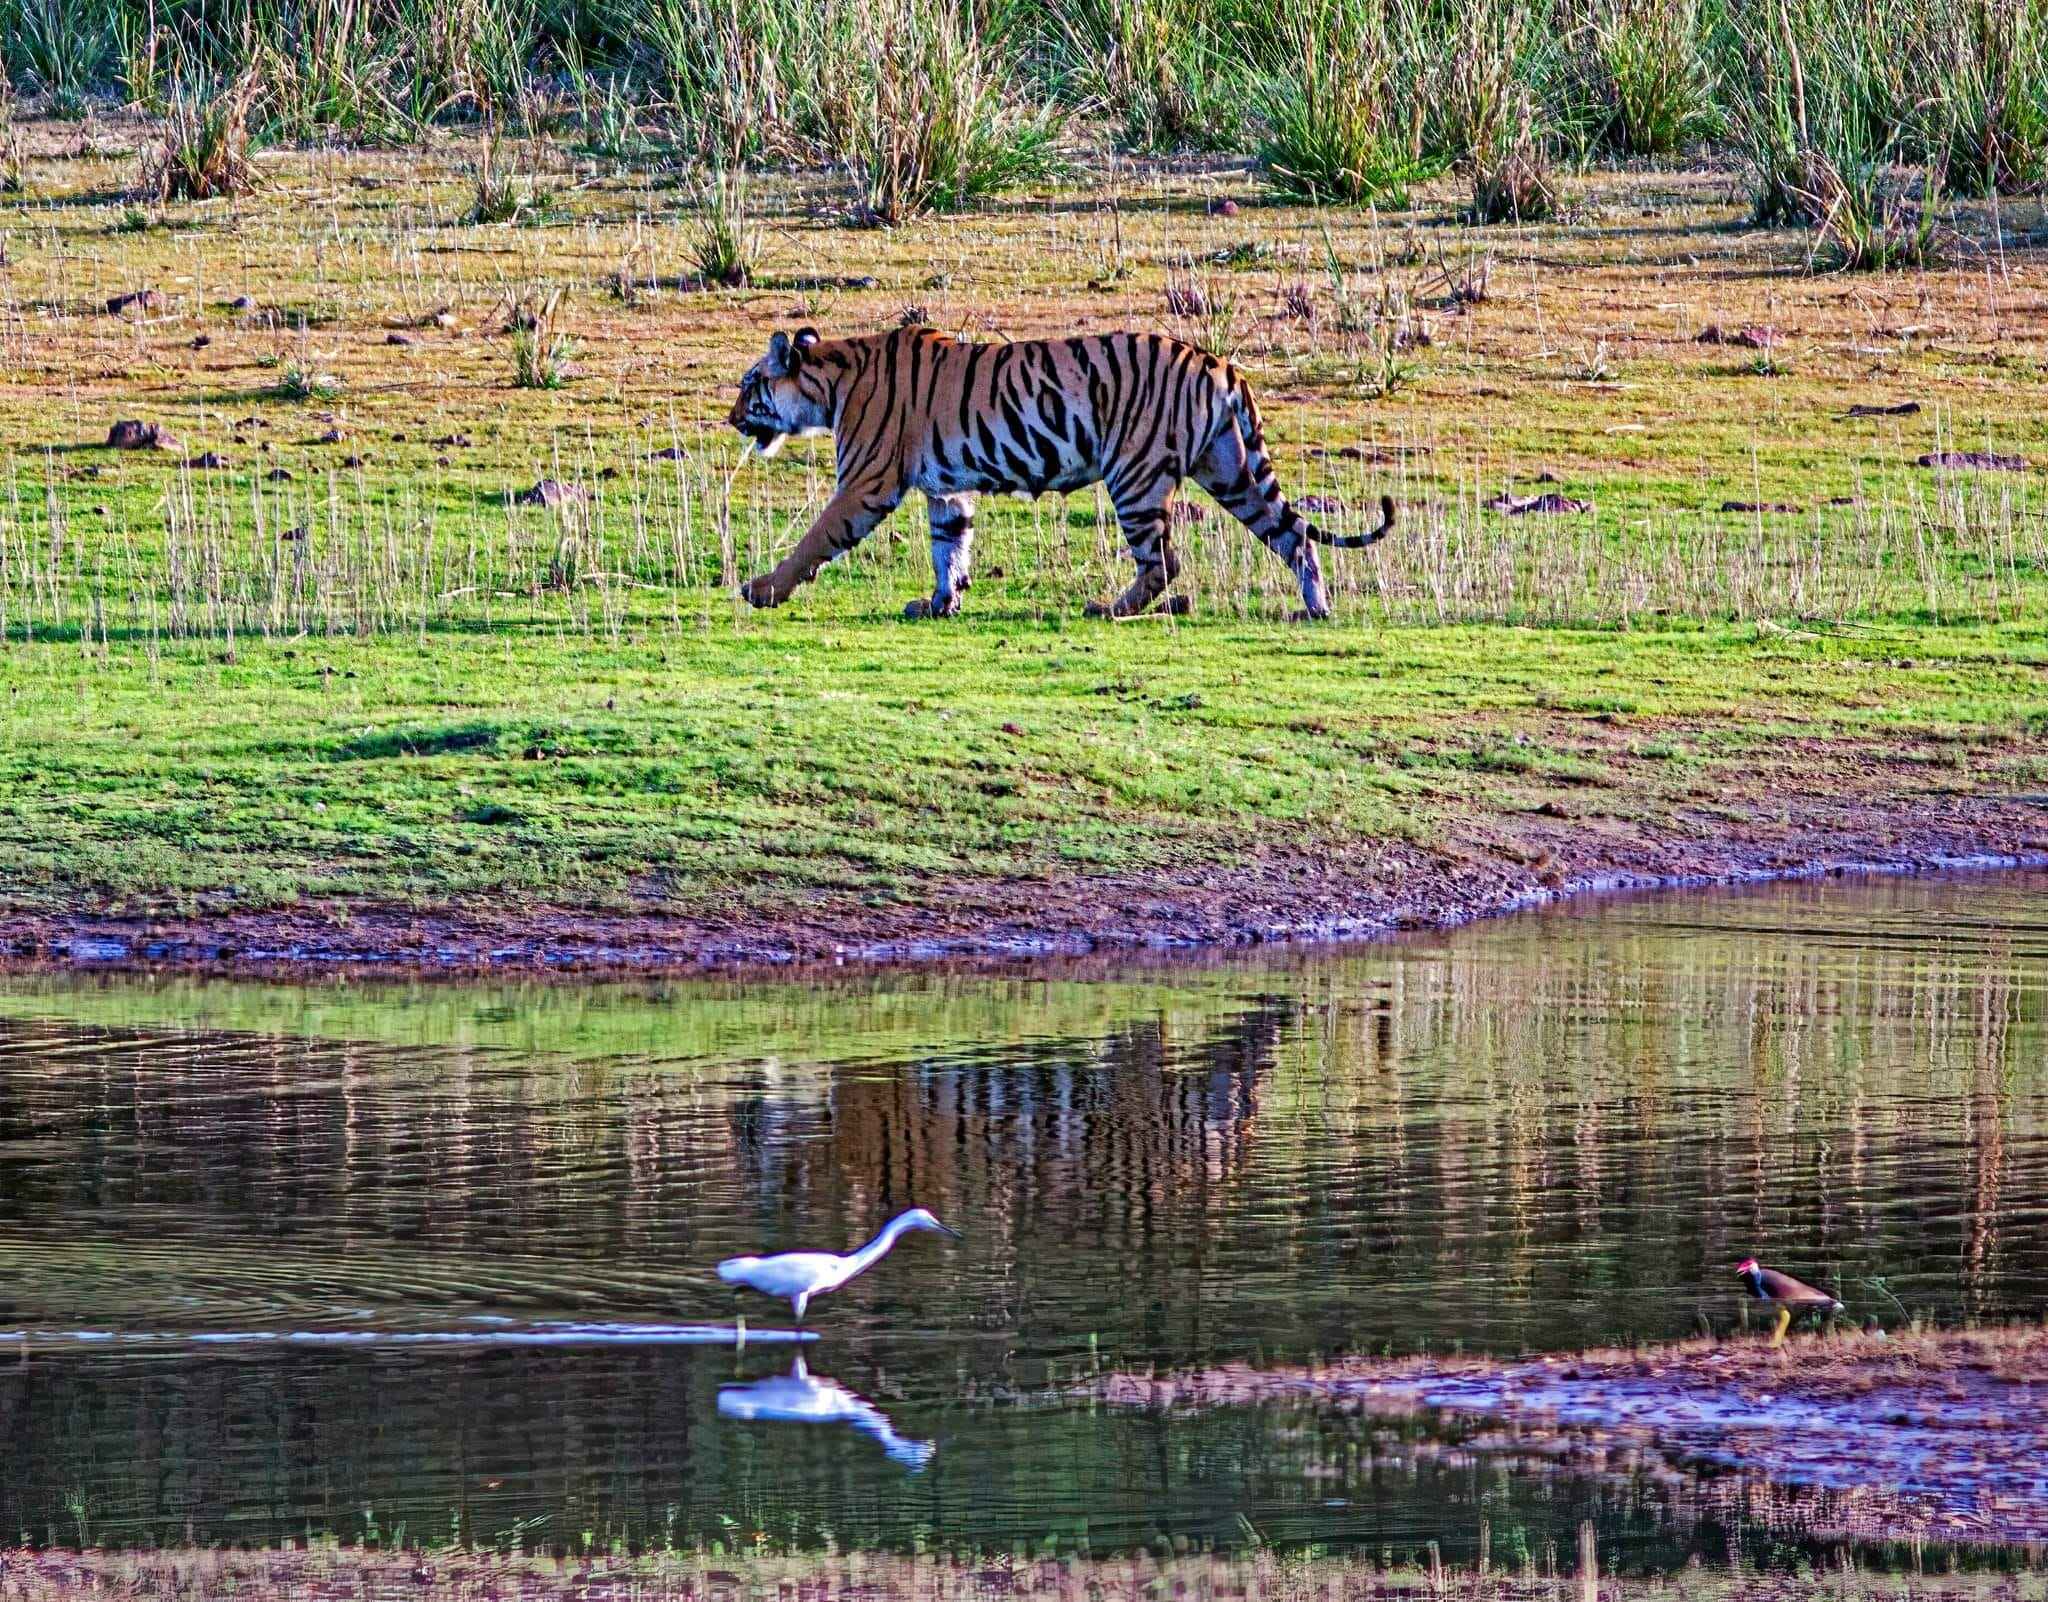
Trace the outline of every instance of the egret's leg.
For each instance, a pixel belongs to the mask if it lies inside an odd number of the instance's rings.
[[[736,1321],[736,1350],[743,1352],[746,1344],[747,1332],[746,1321],[744,1315],[739,1314]]]
[[[1778,1309],[1778,1319],[1771,1345],[1773,1349],[1780,1347],[1784,1340],[1792,1318],[1791,1308],[1781,1305]]]
[[[810,1292],[801,1292],[792,1298],[795,1320],[800,1329],[802,1325]]]

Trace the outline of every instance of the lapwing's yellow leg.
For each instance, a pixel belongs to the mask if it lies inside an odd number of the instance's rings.
[[[1774,1350],[1782,1345],[1791,1321],[1792,1315],[1789,1307],[1782,1306],[1778,1307],[1778,1320],[1771,1345]]]

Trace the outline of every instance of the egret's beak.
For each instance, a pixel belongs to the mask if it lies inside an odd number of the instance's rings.
[[[945,1236],[957,1241],[964,1239],[959,1231],[943,1224],[935,1221],[935,1228]]]

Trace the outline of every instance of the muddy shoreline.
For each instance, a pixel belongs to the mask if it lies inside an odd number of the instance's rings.
[[[1999,1545],[2048,1542],[2048,1326],[2017,1326],[1953,1332],[1800,1337],[1775,1350],[1755,1338],[1512,1359],[1346,1359],[1317,1368],[1261,1369],[1243,1365],[1172,1375],[1107,1374],[1081,1389],[1107,1404],[1179,1413],[1242,1405],[1288,1405],[1383,1417],[1431,1412],[1464,1417],[1480,1427],[1459,1449],[1492,1455],[1540,1457],[1574,1471],[1687,1479],[1704,1469],[1719,1494],[1775,1521],[1825,1539],[1934,1541]]]
[[[755,900],[738,891],[724,905],[618,911],[545,904],[425,908],[336,899],[259,910],[225,906],[164,915],[92,908],[0,907],[0,968],[99,970],[180,968],[283,977],[355,970],[455,976],[485,972],[675,974],[708,970],[1007,965],[1050,958],[1212,955],[1257,946],[1363,942],[1576,900],[1677,889],[1752,885],[1826,877],[2048,867],[2048,797],[1920,797],[1889,806],[1810,795],[1790,799],[1768,824],[1667,817],[1660,826],[1596,832],[1537,815],[1473,818],[1436,849],[1400,842],[1262,849],[1226,864],[1198,861],[1140,878],[1106,875],[1051,879],[948,879],[903,886],[884,901],[845,894]]]

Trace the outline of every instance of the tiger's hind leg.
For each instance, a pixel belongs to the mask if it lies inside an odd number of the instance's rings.
[[[973,495],[927,495],[935,591],[929,599],[916,598],[905,605],[905,618],[953,617],[960,609],[962,596],[971,585],[970,568],[974,530],[975,501]]]
[[[1170,539],[1170,498],[1178,480],[1162,479],[1143,497],[1119,495],[1117,485],[1111,484],[1111,495],[1126,542],[1139,570],[1133,583],[1107,607],[1098,602],[1087,603],[1086,616],[1131,617],[1152,607],[1181,569]]]
[[[1191,476],[1284,562],[1296,576],[1303,603],[1295,621],[1322,620],[1329,616],[1327,589],[1317,552],[1300,519],[1279,495],[1277,485],[1263,487],[1240,434],[1233,427],[1222,432],[1196,464]]]

